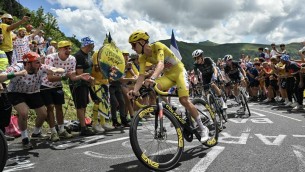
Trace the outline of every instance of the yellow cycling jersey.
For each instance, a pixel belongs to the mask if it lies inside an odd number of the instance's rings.
[[[97,57],[98,59],[97,54],[98,56],[98,51],[95,51],[93,55],[92,56],[93,67],[92,71],[91,76],[95,78],[95,84],[98,85],[103,85],[101,84],[107,85],[109,83],[108,79],[104,79],[103,75],[100,70],[98,66],[99,61],[98,61]]]
[[[156,42],[150,45],[152,49],[152,55],[153,56],[149,57],[144,54],[139,57],[139,61],[140,69],[139,73],[141,74],[145,74],[146,61],[152,64],[156,64],[160,61],[163,61],[164,63],[164,72],[170,71],[171,69],[175,70],[176,67],[183,68],[184,68],[184,65],[183,64],[174,54],[167,46],[160,42]]]

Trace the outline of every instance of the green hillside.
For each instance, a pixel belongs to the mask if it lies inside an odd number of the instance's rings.
[[[190,43],[182,42],[177,41],[178,46],[182,57],[182,61],[185,65],[186,69],[192,69],[193,67],[193,62],[194,62],[191,55],[194,50],[198,49],[202,49],[204,52],[205,56],[209,56],[210,57],[216,61],[219,58],[223,58],[225,54],[229,54],[233,55],[234,59],[238,60],[241,54],[249,55],[252,59],[253,58],[258,56],[258,49],[259,47],[263,47],[263,48],[267,47],[271,49],[270,45],[262,44],[240,43],[233,43],[219,44],[208,41],[197,43]],[[287,52],[291,55],[293,59],[299,59],[298,52],[298,51],[301,47],[301,43],[291,43],[287,45],[286,46]],[[159,42],[162,42],[168,46],[170,46],[170,40],[162,40]],[[279,46],[276,47],[279,49]]]

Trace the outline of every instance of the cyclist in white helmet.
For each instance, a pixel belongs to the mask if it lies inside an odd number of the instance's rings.
[[[204,54],[203,50],[199,49],[196,49],[192,54],[193,57],[195,61],[194,63],[194,67],[195,75],[198,76],[198,70],[201,72],[202,76],[202,83],[204,87],[205,90],[207,90],[209,86],[208,85],[210,84],[212,89],[214,90],[217,96],[219,96],[222,103],[222,105],[223,109],[227,109],[227,106],[223,99],[221,95],[221,91],[218,87],[214,82],[217,80],[218,72],[216,65],[213,60],[209,57],[204,57],[203,52]]]

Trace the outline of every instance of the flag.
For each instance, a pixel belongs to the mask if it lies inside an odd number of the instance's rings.
[[[174,33],[172,29],[171,41],[170,48],[171,50],[178,59],[181,60],[182,58],[177,45],[176,40],[174,36]]]

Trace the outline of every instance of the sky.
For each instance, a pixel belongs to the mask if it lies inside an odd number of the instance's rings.
[[[79,39],[86,36],[90,36],[95,42],[95,48],[101,47],[106,34],[110,32],[114,41],[120,49],[124,49],[131,52],[131,47],[127,40],[133,31],[141,29],[147,32],[150,36],[150,42],[167,39],[170,39],[172,28],[174,31],[176,40],[191,43],[196,43],[208,40],[217,43],[250,43],[269,44],[273,42],[277,44],[283,43],[300,42],[305,40],[304,24],[305,22],[305,6],[301,0],[194,0],[155,0],[151,1],[145,0],[38,0],[19,0],[20,3],[31,10],[37,10],[41,5],[46,12],[52,13],[57,19],[59,27],[67,36],[75,35]]]

